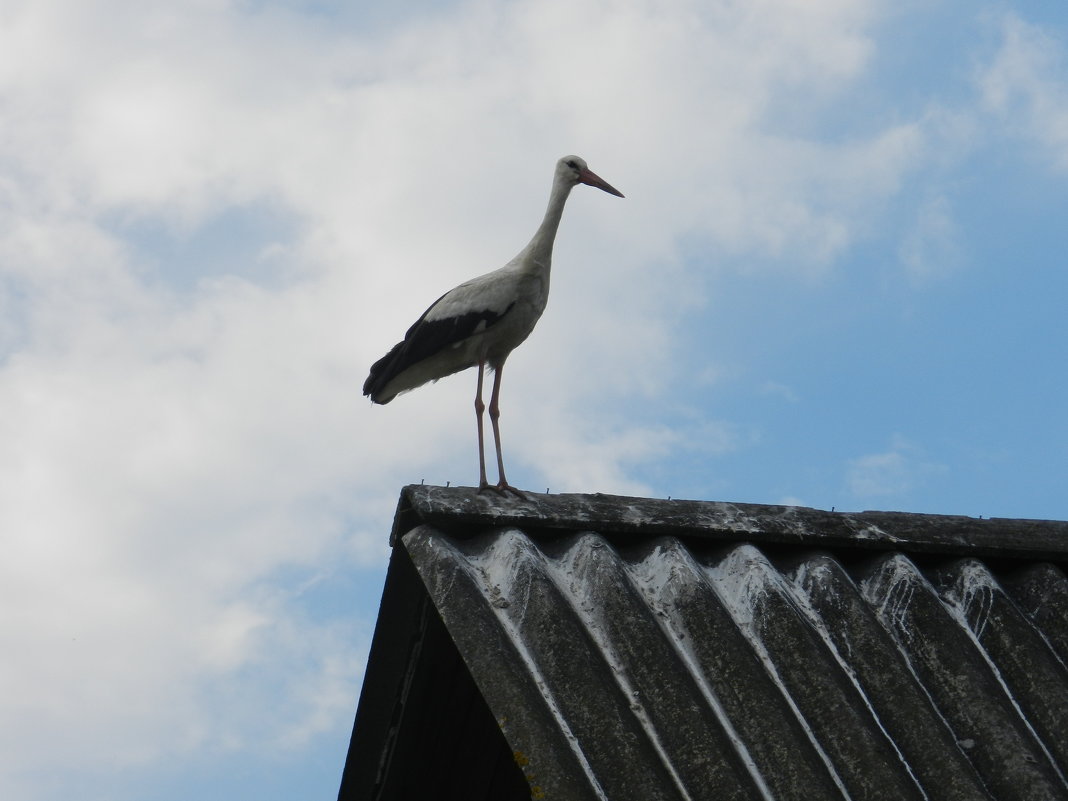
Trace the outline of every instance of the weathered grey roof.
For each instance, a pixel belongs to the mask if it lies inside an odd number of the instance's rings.
[[[394,529],[395,551],[340,798],[415,798],[421,792],[410,775],[425,758],[498,777],[478,790],[457,774],[457,797],[583,799],[953,799],[1068,799],[1068,584],[1068,523],[883,513],[839,514],[801,508],[589,496],[537,496],[521,502],[463,489],[408,487],[403,491]],[[463,714],[425,712],[443,694],[466,698]],[[459,657],[451,684],[435,684],[427,672]],[[464,747],[464,724],[481,744],[479,755]],[[530,788],[517,783],[508,755],[520,766]]]

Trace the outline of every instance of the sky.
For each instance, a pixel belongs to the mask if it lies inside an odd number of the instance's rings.
[[[0,764],[0,797],[26,801],[335,798],[389,555],[388,534],[401,486],[478,482],[470,371],[374,407],[360,393],[367,371],[433,300],[455,284],[504,264],[528,242],[542,216],[556,158],[576,153],[627,199],[579,186],[571,195],[556,242],[551,301],[534,335],[509,359],[500,419],[510,482],[536,492],[582,492],[1000,517],[1068,519],[1068,324],[1068,6],[955,0],[538,0],[398,3],[270,0],[0,0]]]

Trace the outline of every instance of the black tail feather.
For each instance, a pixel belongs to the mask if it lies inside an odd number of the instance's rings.
[[[398,374],[397,365],[398,357],[406,342],[401,341],[394,346],[387,354],[372,365],[368,377],[363,386],[363,394],[370,397],[372,402],[380,404],[388,403],[392,398],[381,399],[381,393],[389,382]]]

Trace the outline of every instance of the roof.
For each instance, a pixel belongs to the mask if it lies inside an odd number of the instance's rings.
[[[394,549],[339,798],[764,799],[1068,800],[1068,523],[875,512],[848,514],[793,507],[579,495],[533,496],[522,502],[468,489],[414,486],[403,489],[392,535]]]

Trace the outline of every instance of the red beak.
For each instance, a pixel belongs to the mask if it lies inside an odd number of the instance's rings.
[[[579,181],[584,184],[600,189],[610,194],[623,198],[625,196],[619,191],[588,169],[585,169],[580,172]]]

